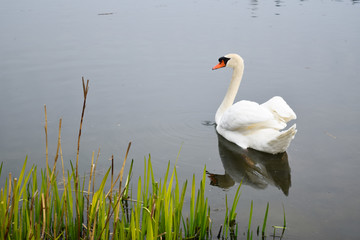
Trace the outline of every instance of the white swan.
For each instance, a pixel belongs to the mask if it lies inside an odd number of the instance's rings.
[[[296,118],[295,113],[281,97],[277,96],[260,105],[254,102],[243,100],[233,104],[235,98],[242,78],[244,67],[243,59],[238,54],[229,54],[219,58],[219,63],[212,70],[224,67],[228,67],[233,68],[233,72],[231,82],[223,101],[217,111],[215,118],[217,132],[229,141],[234,143],[243,148],[251,148],[260,151],[275,154],[285,152],[297,132],[295,124],[287,130],[279,131],[286,127],[286,123],[291,120]]]

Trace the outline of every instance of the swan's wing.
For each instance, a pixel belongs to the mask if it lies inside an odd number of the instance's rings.
[[[236,103],[226,110],[222,116],[219,124],[221,128],[231,131],[238,130],[246,130],[264,125],[266,123],[268,123],[274,119],[273,114],[266,108],[254,102],[244,100]]]
[[[296,115],[294,112],[285,101],[282,97],[276,96],[266,102],[260,105],[267,108],[274,113],[275,116],[284,121],[287,122],[293,119],[296,119]]]

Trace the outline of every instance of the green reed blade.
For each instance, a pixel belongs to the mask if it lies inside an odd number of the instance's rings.
[[[128,197],[129,191],[128,193],[129,187],[128,187],[130,182],[130,178],[131,180],[133,166],[134,160],[132,160],[130,166],[128,175],[125,182],[125,186],[123,192],[123,197],[124,199],[128,198]]]
[[[225,236],[225,239],[227,239],[228,229],[229,223],[228,210],[228,206],[227,193],[225,196],[225,216],[223,226],[224,230],[223,231],[223,239]]]
[[[104,177],[102,181],[98,190],[98,191],[95,192],[92,199],[92,205],[90,210],[90,214],[89,214],[91,222],[90,220],[91,223],[93,219],[94,219],[96,211],[96,207],[100,201],[101,198],[104,194],[104,187],[109,173],[111,169],[112,168],[109,168]]]
[[[18,179],[18,184],[19,182],[18,187],[20,187],[20,186],[22,182],[22,181],[25,171],[27,161],[27,157],[26,155],[25,161],[24,161],[22,169]]]
[[[268,201],[265,214],[263,223],[262,232],[262,237],[265,237],[266,231],[266,227],[268,215],[269,206],[269,202]]]
[[[147,232],[146,236],[146,240],[153,240],[154,238],[154,236],[152,224],[151,212],[149,211],[147,211],[148,215],[147,213],[147,227],[146,231],[147,229],[146,233]]]
[[[229,216],[227,220],[228,221],[225,230],[228,231],[234,232],[234,228],[236,221],[236,208],[238,204],[241,193],[240,189],[242,185],[242,182],[240,182],[240,183],[235,194],[232,206],[230,211]],[[237,230],[235,234],[236,236],[237,234]]]
[[[190,216],[189,229],[189,233],[188,237],[189,237],[195,233],[195,228],[194,224],[195,218],[195,205],[194,207],[195,199],[195,175],[193,175],[192,186],[191,194],[190,205]]]
[[[253,201],[251,201],[250,213],[249,217],[249,221],[247,234],[247,238],[248,240],[251,239],[253,237],[251,235],[251,238],[250,237],[251,223],[252,219],[253,205]]]
[[[285,231],[287,225],[286,222],[285,209],[283,204],[282,207],[283,205],[284,219],[283,228],[281,236],[282,237]]]

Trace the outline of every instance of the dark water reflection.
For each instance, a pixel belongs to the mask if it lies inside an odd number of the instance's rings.
[[[241,181],[245,184],[257,189],[263,189],[267,188],[269,184],[278,188],[287,196],[288,196],[291,183],[291,175],[287,152],[281,153],[275,155],[261,152],[251,149],[244,149],[231,142],[230,142],[217,133],[218,141],[219,153],[225,172],[224,174],[217,174],[208,172],[208,176],[211,180],[210,184],[225,189],[229,188],[235,184],[235,182],[240,183]]]

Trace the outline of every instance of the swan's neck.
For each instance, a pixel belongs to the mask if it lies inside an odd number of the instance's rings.
[[[238,67],[234,68],[233,71],[232,78],[229,87],[223,100],[221,104],[216,113],[215,120],[216,124],[219,124],[221,118],[223,114],[234,102],[237,93],[239,88],[243,73],[243,67]]]

